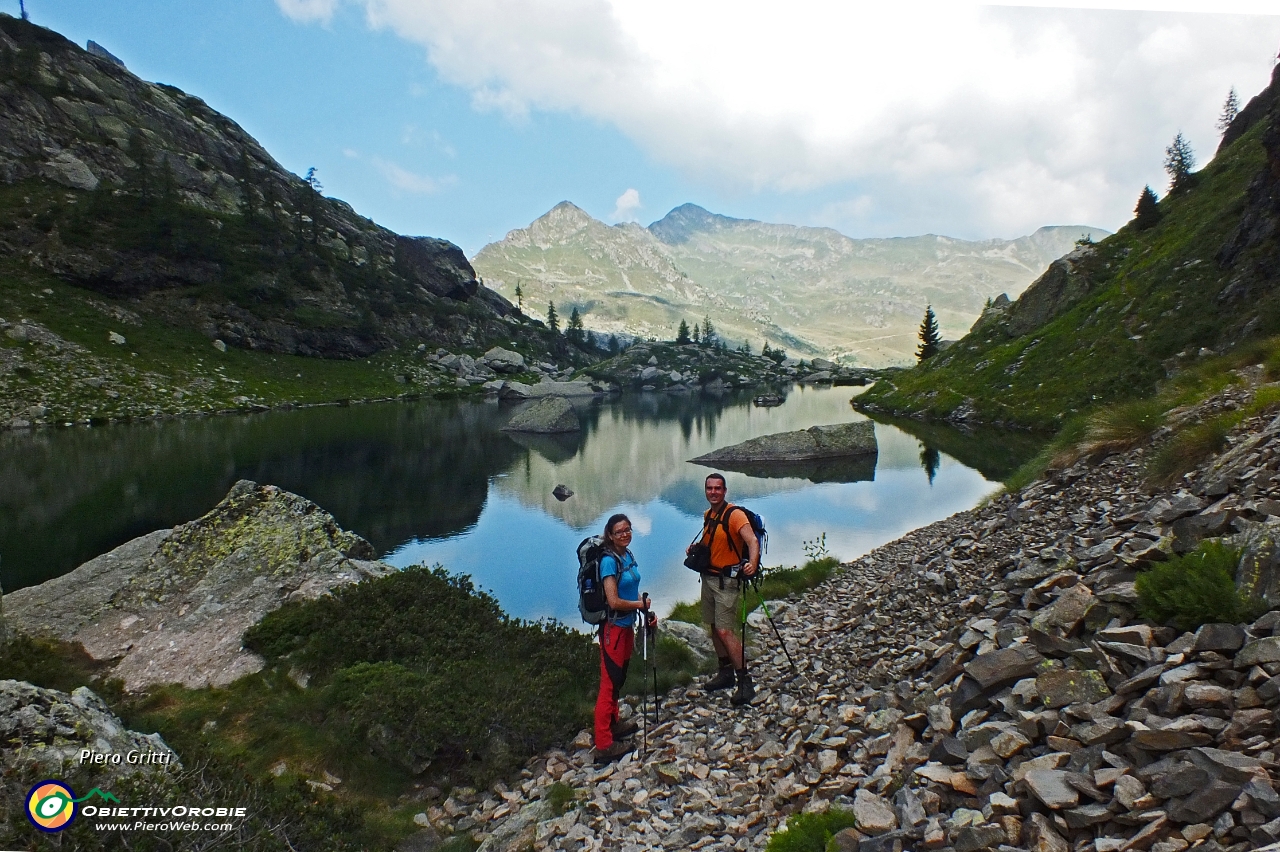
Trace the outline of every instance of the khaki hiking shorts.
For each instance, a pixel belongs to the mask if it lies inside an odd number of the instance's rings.
[[[701,575],[701,602],[703,623],[722,630],[736,631],[739,627],[742,609],[742,600],[740,580],[735,578],[723,578],[712,575]]]

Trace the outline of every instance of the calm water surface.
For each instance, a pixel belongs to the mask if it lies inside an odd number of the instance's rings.
[[[706,468],[686,461],[713,449],[769,433],[862,419],[849,405],[851,388],[794,388],[778,408],[755,408],[746,396],[716,399],[649,394],[586,405],[582,435],[564,438],[513,436],[499,431],[513,409],[490,402],[437,402],[331,408],[99,428],[0,433],[0,581],[6,591],[41,582],[140,534],[193,519],[210,509],[240,477],[273,484],[304,495],[334,514],[341,525],[366,537],[391,564],[439,563],[492,591],[510,614],[526,618],[553,617],[578,622],[573,586],[575,545],[617,510],[630,514],[636,533],[633,544],[647,590],[664,612],[676,601],[697,598],[697,578],[681,565],[684,548],[699,528]],[[764,478],[726,471],[731,500],[748,504],[765,518],[770,534],[765,566],[802,563],[805,544],[825,533],[829,552],[847,560],[912,529],[974,505],[1032,448],[1019,436],[966,436],[934,429],[923,441],[892,425],[876,424],[880,452],[873,470],[838,470],[826,465],[788,477]],[[575,495],[561,503],[550,493],[560,483]]]

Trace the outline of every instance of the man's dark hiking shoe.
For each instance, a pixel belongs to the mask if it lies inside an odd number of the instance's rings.
[[[610,728],[615,741],[621,739],[634,735],[639,730],[639,726],[633,719],[615,721]]]
[[[734,669],[730,666],[726,667],[721,667],[717,674],[707,681],[704,686],[704,689],[711,691],[728,688],[733,686],[735,682]]]
[[[736,706],[748,704],[755,697],[755,691],[749,673],[744,670],[737,673],[738,688],[730,699],[730,703]]]
[[[633,750],[633,745],[620,741],[616,741],[611,745],[604,749],[597,749],[595,759],[596,764],[606,764],[622,757]]]

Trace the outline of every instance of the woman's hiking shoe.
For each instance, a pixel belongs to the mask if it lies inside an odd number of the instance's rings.
[[[748,671],[744,670],[737,673],[738,688],[730,699],[731,704],[737,706],[748,704],[755,697],[755,691]]]
[[[595,759],[596,764],[603,764],[611,762],[620,758],[633,750],[633,745],[620,741],[616,741],[605,749],[597,749]]]
[[[632,736],[639,730],[639,725],[634,721],[629,719],[614,722],[611,727],[611,731],[614,739],[617,740]]]
[[[711,691],[728,688],[734,686],[735,680],[734,671],[732,666],[720,667],[717,674],[707,681],[704,685],[704,689]]]

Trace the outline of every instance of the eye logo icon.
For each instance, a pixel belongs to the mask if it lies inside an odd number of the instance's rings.
[[[52,780],[47,780],[36,785],[29,791],[26,804],[28,817],[37,828],[46,832],[57,832],[67,827],[73,820],[76,814],[75,797],[73,791],[65,784]]]

